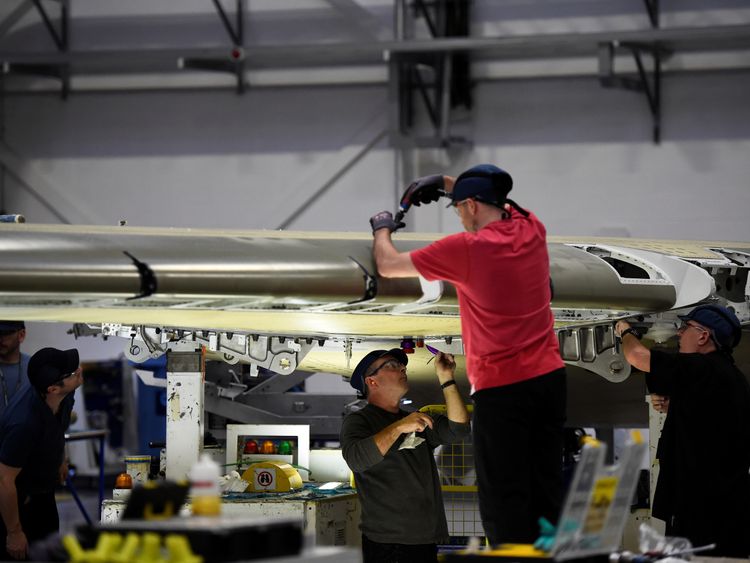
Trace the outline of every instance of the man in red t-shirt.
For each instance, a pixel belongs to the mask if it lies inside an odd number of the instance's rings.
[[[513,184],[510,174],[490,164],[472,167],[455,179],[446,176],[441,178],[466,231],[451,235],[410,253],[397,252],[390,234],[401,226],[386,210],[370,218],[374,236],[374,254],[380,276],[389,277],[417,277],[448,281],[456,287],[460,307],[463,341],[474,406],[473,441],[479,491],[479,505],[486,536],[492,545],[504,543],[532,543],[537,536],[539,516],[556,523],[562,500],[562,450],[566,403],[566,376],[553,326],[554,320],[550,306],[551,292],[545,227],[537,218],[506,197]]]

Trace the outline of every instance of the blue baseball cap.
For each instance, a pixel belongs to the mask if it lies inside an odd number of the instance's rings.
[[[474,198],[481,202],[491,204],[500,207],[504,204],[513,185],[513,180],[509,173],[491,164],[480,164],[469,169],[462,173],[456,180],[452,191],[449,195],[454,203],[470,198]]]
[[[732,349],[739,344],[742,334],[742,328],[739,320],[733,310],[723,306],[711,304],[698,306],[686,315],[677,316],[684,321],[692,320],[711,330],[712,337],[717,345],[720,349]]]
[[[20,330],[25,329],[25,325],[24,321],[6,320],[0,320],[0,331],[16,331]]]
[[[380,358],[388,355],[392,356],[404,365],[408,365],[408,356],[399,348],[395,348],[388,350],[374,350],[370,352],[362,358],[355,368],[350,379],[350,385],[361,393],[365,394],[365,387],[364,380],[373,362]]]

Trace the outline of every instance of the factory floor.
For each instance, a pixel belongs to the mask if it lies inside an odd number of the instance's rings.
[[[63,535],[74,532],[78,526],[86,524],[86,520],[74,499],[73,495],[66,489],[60,489],[56,494],[56,498],[58,509],[60,524],[60,534]],[[99,497],[98,489],[77,489],[76,491],[82,504],[87,512],[93,523],[99,522],[99,506],[98,508]],[[108,492],[111,494],[111,490],[105,490],[105,499]]]

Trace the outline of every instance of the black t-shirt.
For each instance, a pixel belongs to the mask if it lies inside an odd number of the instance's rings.
[[[660,471],[654,498],[653,515],[667,521],[674,517],[692,527],[708,530],[737,526],[738,521],[747,521],[750,530],[747,506],[750,501],[750,386],[744,376],[735,366],[730,356],[717,352],[706,354],[670,353],[651,351],[651,373],[645,375],[649,392],[670,396],[669,408],[657,449]]]
[[[65,397],[56,415],[52,411],[33,387],[28,386],[13,397],[0,421],[0,462],[8,466],[21,469],[16,481],[16,487],[19,494],[19,501],[26,495],[53,491],[59,480],[59,469],[64,453],[64,435],[70,421],[70,416],[74,400],[72,393]]]

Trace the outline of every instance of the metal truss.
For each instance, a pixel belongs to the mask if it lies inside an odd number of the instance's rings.
[[[573,34],[547,34],[524,36],[469,37],[469,0],[395,0],[393,34],[366,9],[352,0],[328,0],[329,4],[353,26],[361,29],[366,37],[364,41],[274,45],[246,44],[244,21],[249,14],[246,0],[235,0],[234,14],[225,9],[226,0],[212,0],[231,45],[171,48],[136,47],[113,49],[71,51],[69,47],[69,0],[56,0],[60,6],[60,17],[55,21],[43,3],[52,0],[23,0],[0,24],[0,37],[7,36],[15,24],[31,9],[36,9],[54,44],[54,51],[0,52],[0,62],[5,73],[41,75],[60,79],[63,98],[70,92],[70,75],[137,72],[144,70],[167,73],[177,68],[231,73],[236,79],[236,91],[241,94],[247,87],[245,76],[252,69],[327,67],[357,65],[369,67],[387,65],[389,70],[389,99],[392,110],[390,128],[392,144],[399,148],[446,147],[467,142],[450,134],[452,112],[459,107],[472,108],[470,66],[472,61],[550,59],[599,55],[600,81],[604,87],[629,89],[644,92],[653,122],[653,140],[658,143],[661,137],[661,94],[662,62],[673,52],[702,52],[750,49],[750,25],[733,25],[659,29],[659,0],[643,0],[651,29]],[[637,68],[636,76],[619,76],[614,72],[614,57],[617,52],[631,53]],[[420,25],[431,38],[425,41],[415,30]],[[421,134],[417,127],[427,122],[428,134]],[[647,69],[646,59],[652,59],[651,69]]]
[[[659,28],[659,17],[660,13],[659,8],[659,0],[644,0],[644,4],[647,11],[652,28]]]
[[[221,21],[233,45],[224,57],[194,57],[178,59],[178,68],[185,69],[224,72],[232,73],[236,78],[236,94],[243,94],[246,88],[245,77],[244,23],[246,11],[246,0],[236,0],[234,24],[231,22],[230,18],[220,0],[212,0]]]
[[[614,41],[599,45],[599,80],[601,85],[606,88],[617,88],[640,92],[645,94],[652,120],[652,137],[654,144],[659,144],[661,139],[661,84],[662,74],[661,69],[662,61],[670,55],[670,51],[661,47],[657,44],[621,43]],[[637,68],[637,77],[627,76],[618,76],[615,72],[615,56],[618,51],[628,51],[632,56]],[[650,57],[652,61],[652,69],[650,74],[643,63],[644,57]]]
[[[65,62],[48,62],[10,63],[6,62],[3,69],[5,73],[10,73],[43,76],[58,79],[61,83],[61,99],[67,99],[70,89],[70,65]],[[59,53],[67,53],[69,49],[69,0],[56,0],[59,5],[59,20],[56,26],[41,0],[31,0]],[[9,17],[5,23],[11,25],[15,23],[14,18],[24,13],[27,9],[26,4],[22,3]]]
[[[654,144],[660,144],[661,136],[661,81],[662,77],[661,66],[663,61],[672,54],[669,50],[661,46],[656,42],[648,43],[611,41],[599,45],[599,76],[600,84],[606,88],[617,88],[640,92],[645,94],[652,120],[652,138]],[[628,51],[632,56],[637,68],[637,77],[615,75],[615,56],[618,51]],[[644,0],[644,2],[652,29],[657,29],[659,25],[659,0]],[[652,68],[649,74],[642,60],[646,56],[652,59]]]
[[[467,53],[445,51],[428,53],[424,52],[391,54],[389,73],[391,97],[395,101],[392,120],[392,141],[395,146],[442,147],[466,143],[466,139],[450,136],[450,121],[452,108],[463,106],[469,110],[472,106],[469,57]],[[403,0],[397,0],[396,5],[396,40],[408,40],[413,35],[417,20],[422,20],[433,39],[453,37],[469,37],[469,2],[464,0],[438,0],[430,2],[423,0],[413,0],[410,4]],[[418,118],[418,107],[422,107],[433,133],[426,138],[415,134]]]

